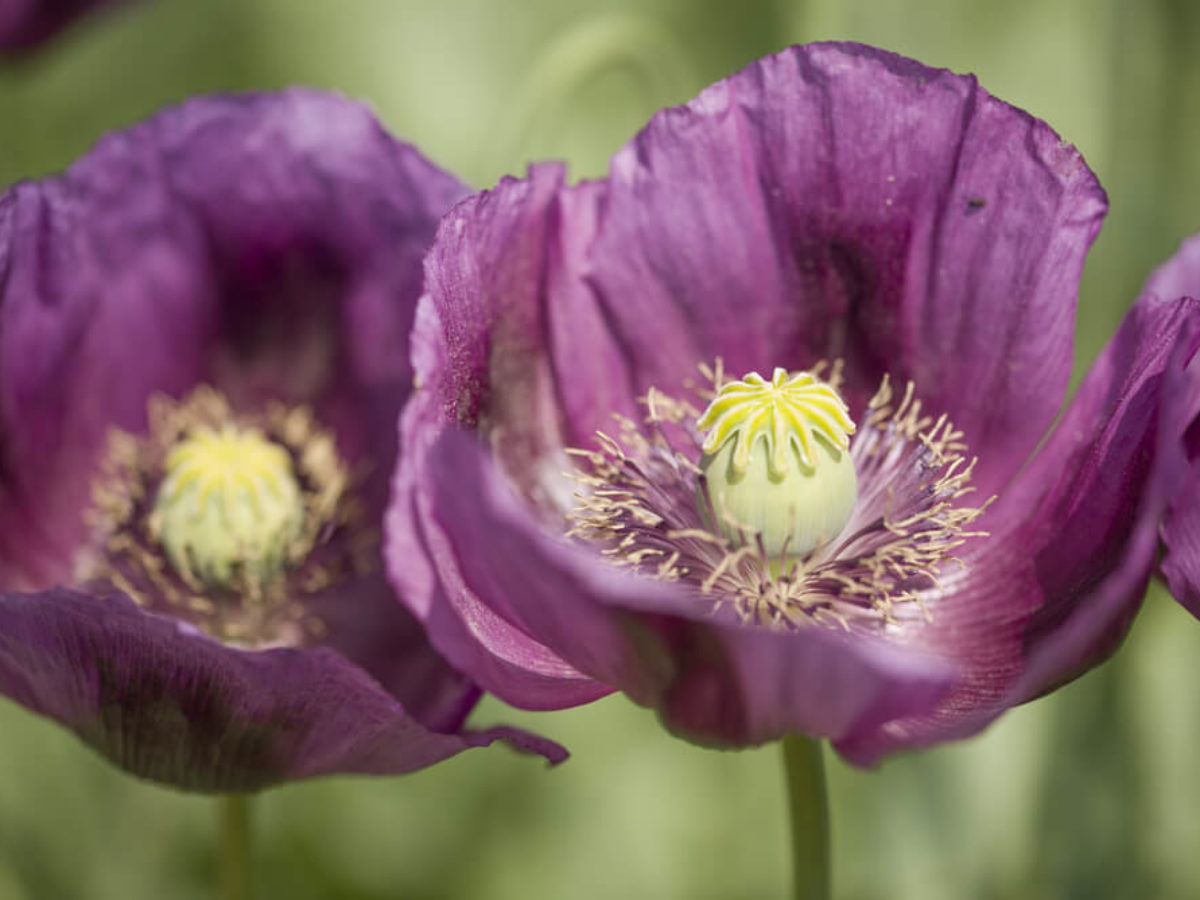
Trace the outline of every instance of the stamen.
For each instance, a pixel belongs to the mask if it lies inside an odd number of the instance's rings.
[[[711,483],[721,475],[705,464],[705,442],[691,404],[654,391],[645,398],[647,415],[641,426],[619,418],[619,437],[597,435],[597,450],[570,450],[585,468],[575,475],[581,486],[578,506],[568,517],[572,537],[602,542],[605,558],[646,575],[690,585],[716,615],[727,609],[747,623],[786,629],[816,625],[847,630],[898,628],[933,617],[927,600],[940,591],[940,575],[946,565],[963,565],[955,554],[966,541],[986,536],[969,528],[989,505],[963,506],[975,461],[966,457],[961,433],[945,418],[926,415],[912,383],[897,394],[886,377],[867,407],[853,441],[841,450],[818,431],[811,437],[823,470],[832,466],[832,453],[839,452],[855,472],[861,489],[842,534],[833,542],[803,548],[788,534],[775,544],[761,527],[732,514]],[[777,432],[752,415],[746,423],[762,430],[750,463],[770,475],[768,455]],[[714,389],[696,391],[713,408],[728,382],[719,361],[700,370]],[[728,428],[721,449],[728,454],[733,441],[752,439]],[[841,384],[841,363],[820,370]]]

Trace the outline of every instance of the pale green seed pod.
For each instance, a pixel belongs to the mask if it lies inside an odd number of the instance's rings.
[[[705,484],[696,500],[709,525],[735,544],[759,541],[777,574],[781,563],[801,559],[839,534],[851,516],[857,500],[857,476],[849,451],[849,436],[856,430],[844,402],[833,388],[807,372],[792,374],[777,367],[769,383],[755,372],[723,386],[697,423],[706,433],[700,465]]]
[[[263,585],[281,572],[287,561],[288,551],[303,530],[305,510],[303,498],[288,452],[255,429],[228,427],[216,430],[206,428],[193,431],[170,451],[165,462],[165,475],[157,494],[149,525],[178,573],[185,578],[216,588],[232,588],[235,578]]]

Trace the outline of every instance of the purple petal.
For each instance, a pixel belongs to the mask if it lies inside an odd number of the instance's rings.
[[[1182,297],[1200,298],[1200,233],[1183,241],[1176,253],[1165,263],[1152,273],[1142,292],[1165,300],[1170,300]]]
[[[266,398],[313,405],[323,423],[335,429],[344,456],[375,466],[364,493],[373,512],[381,511],[396,447],[395,419],[412,381],[405,345],[420,287],[420,260],[440,215],[465,192],[463,186],[384,132],[365,108],[332,95],[294,89],[280,94],[196,99],[104,140],[60,177],[17,185],[0,200],[0,583],[4,588],[37,588],[69,579],[69,556],[81,537],[80,512],[86,507],[97,453],[111,427],[141,431],[151,393],[181,394],[199,382],[214,383],[240,405],[254,405]]]
[[[427,263],[426,291],[412,346],[423,386],[403,418],[405,457],[396,478],[389,551],[413,561],[389,569],[441,651],[518,705],[540,705],[533,669],[612,683],[661,711],[671,727],[697,740],[751,743],[790,728],[834,736],[855,761],[977,730],[1007,706],[1033,696],[1107,655],[1123,634],[1148,572],[1145,537],[1170,466],[1156,441],[1165,377],[1176,364],[1176,331],[1191,312],[1150,305],[1134,313],[1039,456],[1022,468],[1059,410],[1069,373],[1075,296],[1082,262],[1106,208],[1104,194],[1079,155],[1047,126],[981,91],[973,80],[854,45],[815,45],[764,59],[679,108],[664,111],[614,160],[608,181],[565,189],[557,169],[543,168],[462,203],[444,221]],[[586,444],[593,428],[610,428],[608,413],[636,414],[634,398],[652,386],[677,394],[715,356],[732,372],[807,367],[823,357],[844,359],[851,403],[859,407],[885,373],[913,380],[927,412],[948,412],[980,458],[974,480],[981,495],[1002,494],[983,524],[994,536],[972,542],[967,574],[946,573],[931,628],[909,630],[891,646],[813,629],[785,637],[707,618],[662,584],[624,581],[562,540],[564,446]],[[446,428],[475,429],[497,465],[470,479]]]
[[[709,616],[709,603],[670,584],[621,572],[586,550],[547,533],[530,514],[480,446],[462,432],[447,431],[431,453],[429,470],[438,521],[455,556],[464,585],[495,613],[559,653],[575,667],[602,682],[618,687],[640,703],[657,708],[667,727],[697,742],[724,746],[762,743],[796,731],[838,738],[878,727],[892,719],[929,712],[956,680],[954,668],[938,658],[879,642],[814,627],[784,634],[722,622]]]
[[[459,730],[480,697],[479,688],[465,676],[455,670],[433,649],[420,623],[399,603],[382,572],[340,584],[306,601],[306,606],[325,627],[321,645],[336,651],[359,667],[402,704],[409,713],[434,731],[449,732]]]
[[[544,485],[559,478],[563,442],[554,371],[547,361],[548,312],[541,303],[542,269],[551,254],[563,259],[577,251],[562,247],[550,223],[549,205],[559,209],[573,205],[586,212],[595,189],[588,185],[559,196],[562,174],[558,166],[533,168],[529,182],[505,181],[496,189],[467,199],[447,215],[426,264],[428,296],[421,302],[412,339],[415,372],[422,385],[401,417],[403,460],[396,472],[385,532],[389,576],[403,599],[423,623],[438,650],[488,690],[521,707],[551,709],[588,702],[613,690],[586,676],[496,612],[466,585],[440,522],[436,520],[426,482],[426,463],[440,430],[459,424],[501,423],[495,433],[495,448],[513,478],[553,520],[554,500],[545,496]],[[561,328],[574,328],[572,317],[563,314]]]
[[[946,659],[870,638],[855,638],[830,630],[812,627],[789,635],[745,627],[723,625],[684,628],[674,649],[680,670],[667,692],[655,702],[665,723],[671,730],[698,743],[720,746],[758,745],[794,732],[840,740],[886,727],[894,720],[929,714],[949,694],[960,678],[957,667]]]
[[[920,643],[961,663],[966,677],[935,716],[893,723],[885,730],[842,743],[837,749],[853,761],[867,764],[900,747],[928,744],[977,732],[1007,708],[1033,698],[1083,673],[1115,651],[1141,602],[1155,557],[1157,524],[1168,502],[1183,482],[1185,467],[1179,444],[1178,414],[1174,408],[1185,368],[1200,345],[1200,303],[1144,300],[1135,305],[1084,381],[1058,427],[1030,465],[1002,496],[982,525],[991,535],[974,543],[963,574],[945,581],[946,592],[931,608],[933,623],[916,635]]]
[[[284,94],[195,100],[105,140],[61,177],[18,186],[0,199],[0,590],[29,589],[69,581],[98,453],[111,428],[141,432],[151,394],[180,395],[211,382],[241,408],[279,401],[312,406],[354,469],[373,465],[361,494],[367,519],[379,523],[397,447],[396,417],[412,386],[406,342],[420,288],[421,259],[439,217],[465,190],[409,147],[389,138],[364,108],[330,95],[294,90]],[[55,590],[33,595],[4,594],[0,609],[0,691],[68,726],[123,767],[144,776],[197,790],[242,790],[327,772],[403,772],[501,737],[558,759],[559,748],[506,729],[456,735],[480,690],[441,658],[380,575],[339,584],[310,603],[328,631],[321,649],[244,652],[223,647],[180,624],[144,613],[121,595],[91,596]]]
[[[533,709],[554,709],[582,704],[610,693],[613,689],[586,676],[489,605],[495,595],[478,596],[460,571],[461,559],[457,557],[435,515],[427,460],[431,455],[433,439],[439,434],[432,391],[420,391],[401,416],[405,450],[394,483],[393,498],[385,524],[386,543],[384,553],[389,576],[399,596],[422,622],[433,645],[457,668],[468,673],[484,689],[517,706]],[[525,574],[527,579],[537,579],[537,571]]]
[[[1185,449],[1192,466],[1187,483],[1173,499],[1162,529],[1165,554],[1160,567],[1172,593],[1194,616],[1200,617],[1200,428],[1196,424],[1200,419],[1200,364],[1196,364],[1185,384],[1180,385],[1178,418],[1185,430]],[[1146,293],[1165,299],[1180,297],[1200,298],[1200,235],[1195,235],[1184,242],[1172,258],[1152,274],[1144,289]]]
[[[731,373],[805,367],[819,359],[844,358],[850,393],[859,402],[871,394],[885,372],[912,381],[930,410],[949,413],[973,447],[987,448],[975,480],[988,492],[1011,476],[1040,439],[1058,410],[1070,373],[1074,304],[1082,262],[1106,208],[1105,195],[1077,152],[1043,123],[985,93],[974,80],[859,45],[817,44],[769,56],[710,88],[686,106],[662,111],[612,162],[607,211],[596,238],[591,279],[602,300],[605,320],[635,368],[637,386],[675,390],[702,363],[720,355]]]
[[[988,492],[1014,474],[1055,417],[1069,376],[1074,304],[1081,264],[1105,210],[1105,195],[1077,152],[1041,122],[990,96],[970,79],[857,45],[812,45],[769,57],[707,90],[689,105],[663,111],[614,159],[608,181],[564,189],[558,168],[535,167],[528,182],[508,182],[456,209],[441,230],[428,262],[427,290],[445,329],[452,363],[442,396],[454,419],[505,433],[496,450],[523,490],[533,492],[531,471],[562,442],[578,445],[611,424],[611,414],[636,412],[635,398],[652,386],[678,394],[700,365],[721,356],[730,372],[808,367],[820,359],[844,358],[851,398],[859,408],[885,373],[914,380],[927,408],[949,413],[974,446],[989,448],[975,479]]]
[[[426,262],[426,290],[431,306],[423,338],[433,355],[422,367],[419,352],[416,357],[421,376],[442,403],[444,421],[476,426],[493,435],[494,451],[515,481],[539,504],[544,463],[561,455],[561,447],[589,441],[596,427],[610,427],[613,413],[635,414],[635,396],[621,377],[627,362],[608,335],[600,308],[582,276],[588,264],[587,251],[598,224],[604,189],[599,182],[564,188],[562,167],[552,165],[533,166],[527,181],[505,180],[494,189],[471,197],[446,215]]]
[[[1172,595],[1196,617],[1200,619],[1200,469],[1194,464],[1185,484],[1173,498],[1162,528],[1162,536],[1165,552],[1160,568]],[[1189,421],[1197,420],[1194,413]]]
[[[33,711],[60,722],[117,765],[138,776],[190,790],[225,792],[253,791],[286,780],[336,773],[395,774],[416,770],[467,749],[500,740],[556,762],[566,756],[555,744],[508,728],[461,734],[437,733],[426,728],[366,674],[329,649],[241,651],[220,644],[173,621],[145,613],[115,590],[88,594],[58,589],[40,594],[0,596],[0,691]]]
[[[50,38],[77,18],[87,13],[118,5],[125,0],[0,0],[0,51],[8,52],[28,50]]]

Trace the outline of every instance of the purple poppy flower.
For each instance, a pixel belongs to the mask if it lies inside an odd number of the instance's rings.
[[[27,50],[50,38],[76,19],[90,11],[118,4],[126,0],[0,0],[0,51],[12,51]]]
[[[829,737],[845,757],[866,765],[895,750],[972,734],[1005,709],[1071,678],[1113,651],[1140,601],[1153,559],[1155,521],[1179,471],[1157,465],[1162,389],[1195,347],[1190,304],[1144,301],[1134,308],[1052,432],[1071,369],[1073,317],[1080,268],[1106,208],[1105,195],[1077,152],[1043,123],[988,95],[974,81],[865,46],[826,44],[785,50],[711,87],[686,106],[663,111],[613,160],[607,180],[566,186],[561,168],[546,165],[461,203],[444,219],[430,255],[412,343],[418,388],[401,418],[403,453],[385,528],[390,575],[447,658],[511,704],[540,709],[579,704],[617,688],[656,711],[674,733],[717,746],[757,744],[793,732]]]
[[[499,739],[557,760],[562,752],[548,742],[504,728],[476,733],[461,728],[480,691],[432,650],[418,623],[395,602],[383,571],[378,535],[396,449],[395,420],[412,384],[406,346],[421,277],[420,261],[441,214],[467,191],[408,146],[392,140],[364,108],[332,95],[296,90],[274,95],[196,99],[106,139],[60,177],[18,184],[0,200],[0,600],[0,693],[65,725],[118,765],[137,775],[195,790],[246,791],[288,779],[338,772],[401,773]]]
[[[1194,366],[1175,394],[1175,428],[1183,433],[1182,452],[1190,471],[1181,490],[1173,496],[1162,527],[1162,535],[1165,552],[1161,565],[1162,573],[1173,595],[1194,615],[1200,618],[1200,430],[1200,370]],[[1180,297],[1200,298],[1200,235],[1194,235],[1183,243],[1176,254],[1152,275],[1145,288],[1145,293],[1165,299]]]

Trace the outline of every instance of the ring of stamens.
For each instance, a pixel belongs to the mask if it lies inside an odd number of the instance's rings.
[[[567,515],[569,536],[602,543],[601,553],[613,563],[649,576],[692,586],[716,614],[730,609],[744,622],[786,629],[816,623],[847,629],[878,630],[932,617],[925,598],[940,588],[939,578],[947,565],[961,565],[955,554],[967,540],[985,535],[970,528],[990,504],[966,505],[975,460],[968,457],[962,434],[945,418],[926,415],[911,382],[898,395],[886,376],[864,411],[850,448],[861,488],[854,514],[839,536],[802,558],[772,559],[756,536],[737,543],[711,529],[692,498],[707,490],[697,464],[705,436],[697,429],[698,405],[651,389],[642,400],[647,413],[641,423],[618,416],[615,434],[597,433],[597,448],[568,450],[582,465],[572,476],[580,483],[576,508]],[[726,381],[719,359],[715,365],[699,367],[705,382],[695,388],[697,399],[706,405]],[[841,361],[812,370],[840,391]]]
[[[365,526],[352,475],[338,453],[332,434],[319,426],[308,408],[272,404],[256,415],[237,415],[218,391],[202,386],[181,400],[156,395],[149,401],[147,429],[139,436],[113,428],[93,486],[93,503],[85,520],[94,538],[75,563],[78,582],[108,581],[143,606],[183,618],[224,642],[253,647],[302,644],[322,637],[325,626],[306,606],[306,598],[348,578],[361,576],[377,568],[378,534]],[[294,475],[299,507],[297,520],[270,536],[272,556],[261,566],[251,558],[232,558],[217,578],[181,559],[179,545],[172,548],[163,532],[163,498],[172,499],[172,482],[190,463],[188,453],[205,452],[204,442],[227,439],[253,449],[262,439],[260,475],[278,479],[281,463]]]

